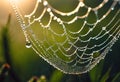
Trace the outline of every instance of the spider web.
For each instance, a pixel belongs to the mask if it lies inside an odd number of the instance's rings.
[[[59,0],[57,5],[51,5],[55,3],[50,3],[53,1],[41,0],[36,0],[36,4],[32,12],[28,15],[24,15],[24,18],[22,15],[18,10],[17,6],[15,4],[12,0],[10,0],[18,20],[23,30],[24,34],[26,38],[26,47],[28,48],[32,47],[41,57],[56,68],[64,72],[64,73],[75,74],[79,74],[84,73],[88,71],[94,67],[102,58],[103,60],[105,56],[110,50],[113,45],[118,39],[120,35],[120,4],[119,6],[120,1],[118,0],[92,0],[87,2],[87,0],[80,0],[74,1],[76,0],[71,0],[68,2],[67,0],[63,1],[62,2],[61,0],[62,4],[59,4]],[[72,6],[70,5],[70,6],[72,10],[70,12],[69,9],[71,9],[63,6],[61,6],[64,2],[70,4],[75,4]],[[63,10],[60,10],[60,7],[62,7]],[[66,12],[65,8],[69,10]]]

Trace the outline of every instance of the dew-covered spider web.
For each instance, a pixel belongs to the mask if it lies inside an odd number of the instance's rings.
[[[120,35],[120,1],[118,0],[36,0],[36,3],[33,10],[30,14],[26,15],[28,14],[23,15],[19,10],[19,9],[14,2],[14,1],[10,0],[13,8],[26,38],[26,47],[30,48],[31,47],[46,61],[56,68],[64,72],[64,73],[75,74],[79,74],[84,73],[88,71],[94,67],[102,58],[103,60],[105,56],[110,50],[113,45],[118,39]]]

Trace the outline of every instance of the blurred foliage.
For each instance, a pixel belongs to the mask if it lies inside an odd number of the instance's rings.
[[[42,59],[34,52],[30,49],[29,50],[27,49],[16,41],[16,43],[11,43],[11,38],[9,30],[10,24],[11,16],[9,16],[7,24],[3,27],[0,33],[0,67],[1,65],[0,74],[0,82],[38,82],[120,82],[120,51],[119,53],[120,46],[115,46],[118,45],[120,45],[120,40],[112,47],[113,51],[108,54],[107,55],[104,60],[103,60],[95,67],[89,72],[84,74],[78,75],[72,75],[64,74],[58,70],[56,70]],[[24,43],[21,44],[24,45]],[[15,45],[12,45],[13,44]]]

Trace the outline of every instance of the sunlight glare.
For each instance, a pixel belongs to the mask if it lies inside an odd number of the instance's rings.
[[[14,2],[16,2],[14,3],[20,4],[24,1],[27,1],[25,0],[9,0]]]

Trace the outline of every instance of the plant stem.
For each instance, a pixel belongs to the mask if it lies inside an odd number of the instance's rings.
[[[10,67],[9,73],[11,78],[16,82],[21,82],[18,76],[13,69],[12,62],[11,63],[11,58],[9,46],[9,39],[8,34],[9,36],[8,31],[8,27],[10,27],[11,14],[10,16],[9,14],[8,20],[6,26],[3,28],[2,37],[3,42],[2,40],[3,44],[3,53],[7,64],[8,63],[9,64],[11,68]]]

